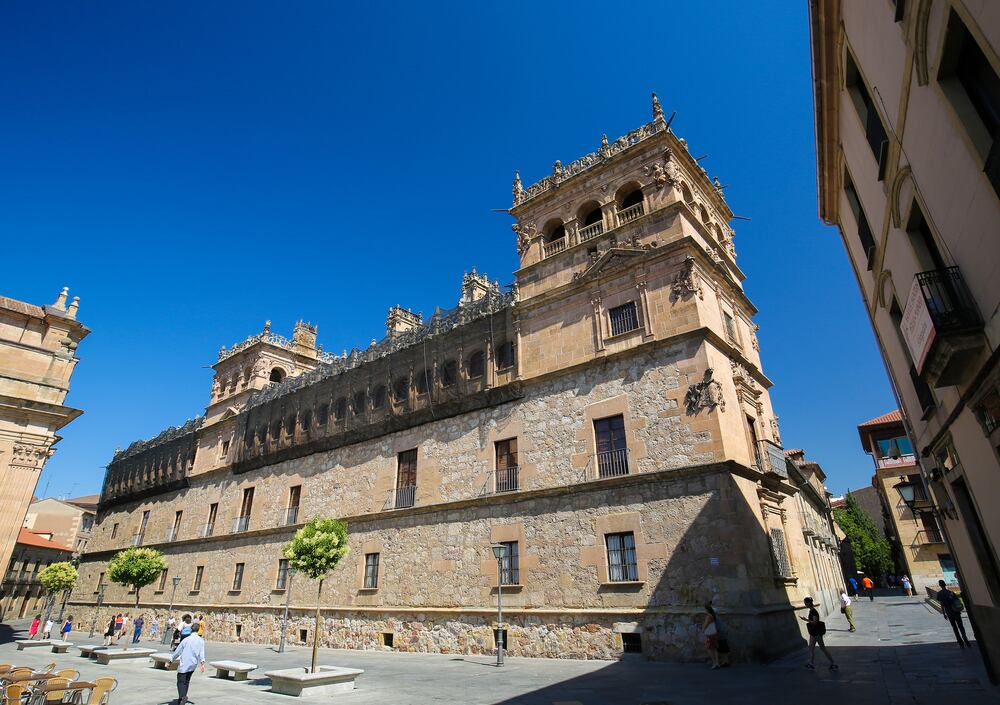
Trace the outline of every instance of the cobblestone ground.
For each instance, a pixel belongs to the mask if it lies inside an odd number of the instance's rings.
[[[839,614],[829,621],[827,643],[842,669],[831,673],[821,655],[817,655],[817,671],[805,670],[805,649],[768,665],[740,664],[714,672],[700,664],[662,664],[630,658],[619,662],[546,660],[510,658],[501,670],[487,657],[321,650],[320,662],[366,669],[354,692],[332,697],[333,702],[356,704],[426,705],[433,702],[448,705],[718,705],[723,704],[830,705],[942,705],[1000,705],[997,691],[987,682],[978,649],[959,650],[947,621],[918,598],[877,598],[875,602],[859,601],[854,609],[859,632],[849,634]],[[17,653],[12,640],[26,632],[27,622],[0,627],[0,662],[39,666],[52,661],[80,670],[84,679],[113,674],[121,683],[111,700],[112,705],[171,703],[175,695],[173,674],[152,669],[144,662],[103,667],[72,655],[56,656],[41,648]],[[196,674],[190,694],[197,704],[270,705],[293,702],[289,698],[269,693],[265,670],[307,665],[310,650],[298,646],[280,655],[268,647],[208,642],[208,660],[234,658],[259,664],[258,679],[239,684]],[[75,642],[93,643],[78,633]]]

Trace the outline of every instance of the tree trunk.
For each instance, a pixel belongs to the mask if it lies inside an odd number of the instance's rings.
[[[311,664],[311,673],[317,673],[317,655],[320,630],[320,612],[321,596],[323,583],[323,579],[320,579],[318,588],[316,609],[315,616],[314,634]]]

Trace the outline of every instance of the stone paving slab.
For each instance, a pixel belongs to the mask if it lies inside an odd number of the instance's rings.
[[[667,664],[631,658],[616,662],[509,658],[501,669],[492,657],[320,649],[319,663],[366,670],[355,691],[322,700],[353,705],[555,705],[766,705],[948,705],[957,701],[964,705],[1000,705],[1000,695],[986,680],[978,650],[959,650],[947,621],[917,598],[877,598],[875,602],[861,601],[855,605],[856,633],[847,633],[846,622],[836,613],[828,621],[827,643],[842,670],[831,673],[818,653],[816,671],[805,671],[805,649],[770,664],[740,664],[713,672],[704,664]],[[61,667],[77,668],[86,679],[112,674],[122,682],[113,697],[113,705],[144,705],[173,702],[175,674],[150,667],[102,665],[34,649],[17,653],[13,643],[0,644],[0,661],[39,667],[55,659]],[[198,705],[288,705],[295,700],[268,692],[268,679],[253,675],[245,682],[222,681],[196,672],[190,694]],[[294,647],[281,654],[265,646],[208,642],[207,659],[255,662],[264,671],[308,665],[310,648]],[[15,623],[10,639],[26,633],[28,623]]]

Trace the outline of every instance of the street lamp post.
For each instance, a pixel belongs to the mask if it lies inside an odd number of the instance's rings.
[[[501,668],[504,664],[504,635],[502,617],[502,587],[503,583],[502,564],[507,548],[502,544],[494,544],[492,549],[497,562],[498,569],[497,602],[498,615],[497,620],[497,666]]]
[[[278,653],[283,653],[286,640],[286,635],[291,589],[291,581],[295,571],[289,567],[288,572],[286,590],[286,599],[284,607],[283,617],[281,627],[280,643],[279,644]]]
[[[97,597],[94,615],[89,635],[89,638],[93,638],[96,629],[96,625],[98,617],[98,613],[103,602],[103,597],[105,586],[103,581],[99,583],[97,591]]]
[[[169,619],[172,613],[176,591],[182,579],[179,575],[172,578],[172,590],[170,602],[170,606],[168,607],[167,622],[169,624]],[[165,625],[164,631],[161,640],[161,644],[167,644],[168,630]]]

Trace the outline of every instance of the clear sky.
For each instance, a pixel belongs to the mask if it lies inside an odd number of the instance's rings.
[[[319,324],[319,340],[330,352],[364,345],[383,334],[386,310],[397,303],[428,313],[456,304],[462,272],[474,266],[507,284],[517,263],[511,218],[490,209],[509,207],[513,171],[518,167],[527,184],[549,173],[556,158],[567,162],[650,120],[650,90],[657,91],[677,133],[725,185],[732,211],[753,220],[735,221],[738,262],[747,274],[746,291],[758,307],[762,353],[786,447],[803,447],[829,474],[828,485],[836,493],[870,483],[872,463],[861,451],[855,425],[895,407],[839,234],[818,221],[806,1],[488,3],[40,2],[17,0],[0,7],[0,239],[4,254],[0,294],[35,303],[50,303],[64,284],[81,297],[79,318],[94,331],[82,344],[68,402],[86,413],[71,425],[42,474],[38,493],[73,495],[97,492],[114,449],[200,414],[207,403],[217,350],[259,331],[266,318],[285,335],[299,318]]]

